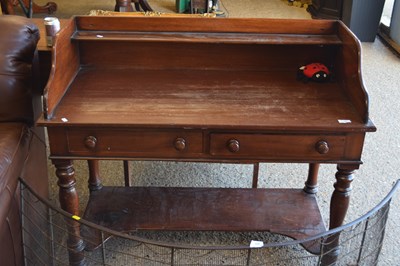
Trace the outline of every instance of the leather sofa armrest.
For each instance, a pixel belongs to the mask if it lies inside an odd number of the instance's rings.
[[[0,122],[25,122],[31,125],[34,123],[34,108],[32,98],[34,94],[33,87],[32,63],[37,44],[40,37],[38,27],[31,21],[23,16],[0,16],[0,73]]]

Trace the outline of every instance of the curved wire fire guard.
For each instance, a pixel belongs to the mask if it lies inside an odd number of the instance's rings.
[[[218,232],[144,232],[120,233],[81,219],[81,227],[88,227],[98,230],[105,241],[99,248],[93,251],[85,251],[84,255],[87,265],[318,265],[327,264],[320,260],[327,254],[338,251],[338,256],[335,265],[376,265],[382,247],[391,199],[395,191],[400,185],[398,180],[388,195],[373,209],[361,217],[352,222],[313,237],[301,240],[292,240],[286,237],[264,232],[240,233]],[[55,206],[48,201],[38,196],[22,179],[21,181],[23,236],[25,265],[68,265],[68,250],[67,246],[68,232],[66,226],[65,219],[72,219],[70,214]],[[316,255],[307,252],[302,246],[308,243],[315,243],[321,246],[321,253]],[[255,248],[249,246],[251,239],[262,240],[261,245]],[[338,241],[339,245],[334,250],[330,250],[330,241]]]

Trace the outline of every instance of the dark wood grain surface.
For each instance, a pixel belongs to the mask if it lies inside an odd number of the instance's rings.
[[[295,34],[287,35],[289,34],[251,33],[219,33],[173,32],[127,32],[93,31],[85,32],[78,32],[73,36],[73,40],[90,41],[133,41],[131,40],[147,42],[181,42],[198,43],[213,43],[217,42],[222,43],[232,43],[273,44],[282,44],[286,43],[307,45],[316,45],[331,44],[329,45],[341,44],[341,41],[336,34],[322,35]]]
[[[216,32],[247,33],[265,33],[278,34],[282,33],[289,34],[306,34],[310,35],[321,34],[331,34],[337,31],[338,23],[326,20],[279,19],[251,18],[208,18],[186,17],[175,18],[167,17],[126,17],[122,18],[124,22],[121,24],[121,17],[105,16],[79,16],[75,18],[78,31],[94,31],[98,30],[111,31],[137,31],[142,32],[146,31],[157,32]]]
[[[321,233],[326,230],[314,195],[307,194],[300,189],[243,189],[215,188],[180,188],[174,187],[168,188],[148,187],[125,188],[121,187],[104,187],[103,189],[92,193],[89,204],[91,208],[87,210],[84,216],[88,220],[117,231],[158,230],[193,230],[208,231],[212,230],[233,231],[268,231],[285,235],[298,239],[302,239]],[[84,234],[89,241],[88,249],[95,249],[97,243],[96,230],[89,230],[85,227]],[[311,252],[317,252],[320,247],[309,247]],[[113,204],[103,200],[104,198],[113,199]],[[299,209],[307,209],[307,212],[298,212]],[[297,228],[303,228],[299,232]]]
[[[306,83],[296,80],[296,72],[276,71],[268,72],[228,71],[148,70],[124,69],[88,69],[80,71],[58,108],[56,118],[45,123],[50,124],[76,125],[82,124],[91,125],[117,125],[183,127],[219,127],[271,129],[307,128],[332,130],[339,127],[345,131],[355,127],[363,127],[362,121],[350,102],[337,83]],[[339,124],[339,119],[351,120],[350,124]],[[65,117],[69,122],[60,121]]]

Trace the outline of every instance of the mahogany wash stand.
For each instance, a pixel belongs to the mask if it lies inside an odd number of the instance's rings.
[[[90,197],[84,218],[120,231],[141,230],[199,230],[270,231],[300,239],[327,231],[315,200],[319,163],[337,164],[336,182],[331,200],[329,229],[342,225],[348,207],[353,173],[360,165],[365,133],[377,130],[368,118],[368,98],[360,74],[360,44],[346,26],[339,21],[254,19],[137,17],[81,17],[72,18],[58,35],[53,51],[53,63],[44,98],[45,113],[37,123],[47,127],[50,145],[50,158],[57,169],[60,203],[64,210],[79,216],[78,197],[75,187],[73,160],[88,160]],[[102,187],[97,163],[104,159],[137,160],[166,160],[196,162],[228,162],[254,164],[253,188],[174,188],[152,187]],[[256,189],[259,162],[309,163],[309,172],[304,189]],[[93,237],[95,233],[80,229],[79,222],[68,220],[70,265],[85,265],[82,249],[96,248],[83,242],[84,237]],[[322,62],[332,69],[334,79],[325,83],[305,82],[296,79],[297,67],[312,62]],[[323,257],[323,263],[328,264],[335,260],[338,251]],[[320,253],[319,247],[304,245],[312,253]],[[98,217],[113,219],[109,225]],[[336,237],[331,247],[339,244]]]

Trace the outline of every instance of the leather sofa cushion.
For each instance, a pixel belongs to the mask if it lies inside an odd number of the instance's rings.
[[[19,16],[0,16],[0,96],[0,122],[21,121],[32,124],[33,122],[32,90],[32,62],[37,43],[39,39],[39,31],[35,24],[29,19]]]
[[[0,217],[0,227],[4,221],[1,220],[4,219],[9,211],[9,207],[18,183],[18,178],[28,154],[30,139],[31,134],[28,127],[22,123],[0,123]]]

